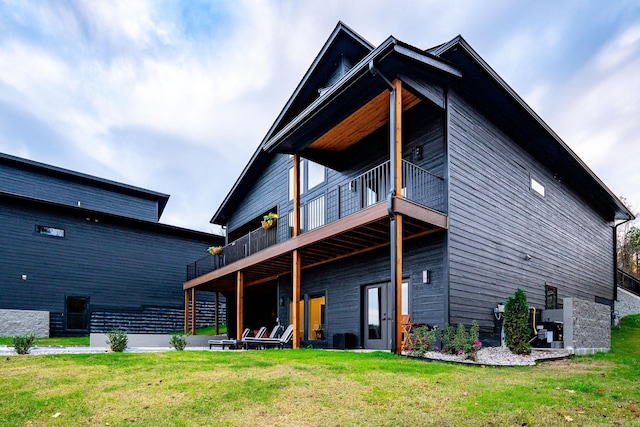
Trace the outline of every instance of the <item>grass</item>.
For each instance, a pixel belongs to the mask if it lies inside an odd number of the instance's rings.
[[[62,337],[40,338],[36,338],[35,345],[40,346],[90,346],[90,340],[89,336],[82,336],[80,337]],[[211,327],[199,328],[197,330],[197,335],[215,335],[215,326],[209,326]],[[6,345],[13,346],[12,337],[0,337],[0,345]],[[226,325],[223,324],[219,326],[219,333],[224,335],[227,331]]]
[[[601,426],[640,426],[640,316],[625,318],[622,328],[614,330],[611,353],[541,363],[534,367],[495,368],[420,361],[396,356],[384,352],[366,353],[340,352],[307,349],[240,352],[189,351],[154,354],[114,353],[107,354],[7,357],[0,360],[0,426],[69,426],[73,425],[150,426],[248,425],[345,426],[547,426],[552,425]]]
[[[35,345],[42,346],[89,346],[90,342],[89,336],[83,336],[79,337],[63,337],[41,338],[35,338]],[[6,345],[13,346],[12,337],[0,337],[0,345]]]

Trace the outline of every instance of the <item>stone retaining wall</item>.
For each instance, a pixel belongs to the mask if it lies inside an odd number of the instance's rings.
[[[610,351],[611,344],[611,310],[609,306],[584,300],[573,298],[563,298],[563,305],[564,329],[564,347],[577,355],[590,354]]]
[[[21,310],[0,309],[0,336],[7,336],[28,335],[32,334],[39,338],[49,337],[49,312],[45,311]]]
[[[640,313],[640,297],[626,290],[619,287],[618,290],[618,297],[615,303],[615,309],[618,313],[618,317],[615,321],[619,321],[619,319],[628,315]]]

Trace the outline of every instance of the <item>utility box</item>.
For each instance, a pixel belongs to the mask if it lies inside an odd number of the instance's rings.
[[[355,349],[357,346],[357,335],[350,333],[343,334],[333,334],[333,349]]]

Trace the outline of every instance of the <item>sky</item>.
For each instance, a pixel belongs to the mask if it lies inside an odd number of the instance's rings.
[[[171,195],[160,222],[216,234],[220,228],[208,223],[339,20],[376,46],[391,35],[418,48],[430,49],[461,34],[490,65],[578,155],[616,195],[624,197],[634,214],[640,210],[640,1],[572,1],[542,0],[531,2],[505,0],[465,1],[402,0],[242,1],[157,0],[61,1],[0,0],[0,152]]]

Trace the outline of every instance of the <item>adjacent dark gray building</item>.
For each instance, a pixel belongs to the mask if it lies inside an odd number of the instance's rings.
[[[222,253],[192,265],[184,290],[221,291],[227,295],[230,325],[255,327],[279,321],[296,325],[294,348],[304,343],[316,346],[351,345],[399,351],[401,315],[408,314],[412,322],[433,325],[479,322],[484,339],[499,343],[493,309],[520,288],[526,291],[531,307],[555,309],[563,298],[577,298],[612,305],[615,298],[615,221],[633,218],[632,214],[586,165],[460,36],[430,49],[417,48],[391,37],[375,47],[341,23],[338,24],[211,221],[227,228],[227,242]],[[269,211],[279,215],[275,228],[262,229],[260,221]]]
[[[185,276],[185,264],[205,254],[207,247],[223,243],[223,237],[210,234],[162,224],[158,221],[169,199],[167,195],[0,153],[0,309],[45,311],[50,315],[50,334],[55,335],[75,335],[107,331],[116,326],[132,332],[164,332],[181,330],[184,322],[184,294],[180,288]],[[201,325],[211,321],[213,296],[204,294],[199,305]]]

